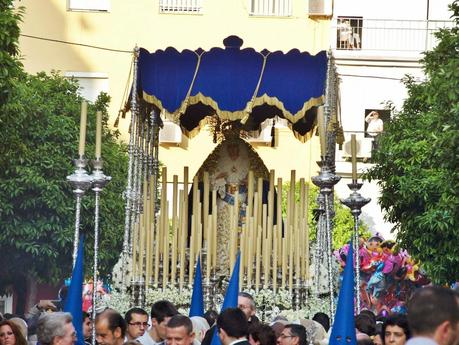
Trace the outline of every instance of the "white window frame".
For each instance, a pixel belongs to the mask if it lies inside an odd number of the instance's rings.
[[[248,8],[249,8],[249,16],[268,17],[285,17],[287,18],[292,16],[293,0],[249,0]]]
[[[159,0],[159,13],[170,14],[202,14],[203,8],[203,0]]]
[[[105,12],[109,12],[110,10],[110,0],[68,0],[68,10],[71,11],[90,11]]]

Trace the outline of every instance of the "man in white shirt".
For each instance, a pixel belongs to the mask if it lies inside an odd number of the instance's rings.
[[[186,316],[178,314],[174,316],[168,321],[166,329],[166,345],[192,345],[195,338],[195,333],[194,335],[192,321]]]
[[[407,314],[409,326],[412,332],[413,337],[409,339],[406,345],[459,345],[459,294],[451,289],[435,286],[430,286],[417,290],[408,303]]]
[[[379,117],[379,113],[376,111],[372,111],[365,117],[365,121],[368,123],[367,130],[366,130],[369,135],[373,137],[372,147],[372,151],[376,150],[378,146],[379,136],[383,131],[384,127],[383,122]]]
[[[171,302],[163,300],[156,302],[152,305],[150,316],[151,316],[151,327],[149,331],[144,333],[144,335],[136,339],[142,344],[145,345],[152,345],[163,344],[166,337],[166,326],[170,318],[175,315],[179,314],[175,306]]]

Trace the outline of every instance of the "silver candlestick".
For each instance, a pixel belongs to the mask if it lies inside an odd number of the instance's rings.
[[[350,208],[352,215],[353,213],[354,221],[353,246],[355,258],[355,263],[354,267],[356,280],[355,284],[356,306],[356,313],[359,314],[360,312],[360,274],[359,235],[358,231],[359,223],[359,217],[361,213],[361,208],[370,202],[372,200],[369,198],[365,198],[358,192],[363,184],[353,180],[348,186],[352,191],[349,197],[345,199],[341,200],[341,203]]]
[[[96,316],[96,295],[98,276],[98,257],[99,235],[99,222],[100,194],[105,186],[111,179],[111,177],[104,174],[102,169],[103,165],[103,160],[99,158],[92,161],[93,167],[94,168],[91,176],[93,183],[93,187],[92,189],[95,193],[95,210],[94,243],[94,254],[93,277],[92,311],[92,318],[94,323]],[[96,345],[96,337],[95,326],[93,326],[92,333],[92,345]]]
[[[72,256],[73,262],[73,266],[74,268],[76,260],[79,242],[80,219],[81,205],[81,199],[92,183],[92,178],[87,172],[85,168],[87,164],[87,160],[82,156],[79,158],[74,160],[75,168],[75,172],[71,175],[67,176],[67,180],[71,183],[76,199],[75,231],[74,234],[73,252]]]
[[[329,157],[323,156],[321,161],[317,162],[320,167],[319,175],[312,177],[312,182],[320,188],[320,194],[324,197],[325,205],[325,210],[319,217],[319,223],[323,227],[322,231],[325,230],[325,242],[326,253],[325,257],[327,264],[329,290],[330,294],[329,306],[331,323],[333,324],[334,318],[334,293],[332,265],[332,232],[331,219],[332,207],[330,204],[330,200],[333,194],[333,188],[336,183],[338,183],[341,177],[337,175],[335,175],[329,163]],[[323,226],[325,222],[325,228]]]

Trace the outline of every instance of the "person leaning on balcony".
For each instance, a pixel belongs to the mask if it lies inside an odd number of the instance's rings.
[[[373,136],[372,148],[372,152],[376,150],[378,147],[379,137],[380,135],[383,131],[383,122],[379,117],[379,113],[376,111],[371,111],[365,118],[365,120],[368,124],[367,128],[367,132],[372,138]]]

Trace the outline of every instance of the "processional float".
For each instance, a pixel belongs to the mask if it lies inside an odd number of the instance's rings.
[[[128,177],[126,196],[125,228],[122,257],[123,289],[131,289],[136,304],[142,305],[146,288],[186,287],[192,284],[196,259],[201,254],[207,307],[214,306],[213,298],[221,281],[228,277],[239,250],[241,254],[240,288],[289,289],[295,297],[294,305],[298,308],[306,302],[308,293],[313,293],[309,259],[314,256],[316,271],[325,266],[329,286],[330,316],[334,308],[334,292],[332,272],[333,187],[340,179],[335,174],[334,159],[337,133],[340,127],[337,117],[337,80],[332,56],[323,51],[315,55],[294,50],[287,53],[241,49],[242,40],[234,35],[224,40],[225,48],[179,52],[173,48],[150,53],[144,49],[135,49],[133,80],[129,107],[131,112]],[[299,201],[295,197],[295,188],[290,188],[287,199],[286,217],[282,220],[282,179],[276,178],[274,170],[268,171],[263,164],[247,165],[247,174],[241,179],[230,181],[227,176],[239,173],[240,164],[231,166],[232,153],[223,147],[231,144],[238,154],[245,150],[252,161],[262,160],[239,137],[240,133],[258,132],[262,122],[270,118],[284,118],[297,138],[304,142],[310,139],[319,122],[321,135],[321,149],[320,174],[312,179],[320,189],[316,214],[318,218],[317,241],[314,253],[310,251],[309,231],[307,219],[308,182],[291,172],[290,186],[295,187],[299,181]],[[176,122],[190,138],[205,124],[212,123],[215,137],[225,138],[194,177],[190,177],[188,168],[184,165],[183,176],[172,175],[172,195],[168,195],[167,185],[170,181],[166,167],[160,167],[158,149],[162,118]],[[218,152],[228,152],[226,164],[216,160]],[[219,176],[217,167],[228,164],[229,174]]]

